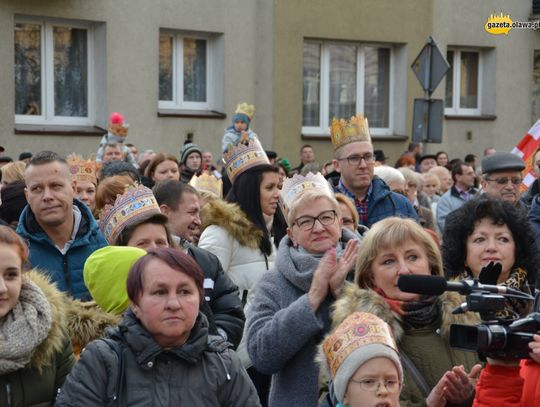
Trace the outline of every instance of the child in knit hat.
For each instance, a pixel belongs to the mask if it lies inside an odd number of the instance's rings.
[[[253,139],[257,137],[257,134],[250,130],[249,127],[255,111],[255,107],[246,103],[242,103],[237,106],[235,113],[232,118],[232,124],[226,131],[222,139],[222,152],[226,152],[229,144],[235,145],[243,138],[247,142],[248,139]]]
[[[378,406],[399,407],[399,398],[403,380],[403,372],[396,346],[388,325],[375,315],[363,312],[355,312],[347,317],[322,343],[322,351],[325,355],[321,366],[331,374],[334,394],[338,401],[338,406],[359,407],[373,407]]]

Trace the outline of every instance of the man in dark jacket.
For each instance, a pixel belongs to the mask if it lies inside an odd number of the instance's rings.
[[[199,197],[196,190],[191,186],[178,181],[170,180],[159,183],[154,188],[153,192],[162,213],[168,216],[169,220],[168,225],[172,233],[179,244],[198,264],[205,273],[204,287],[206,300],[203,304],[201,310],[209,320],[211,333],[218,334],[231,343],[236,348],[241,341],[245,319],[242,303],[239,296],[238,288],[224,272],[218,258],[208,251],[197,247],[192,244],[194,238],[198,232],[201,223],[199,215],[200,211]]]
[[[29,243],[29,259],[32,265],[39,268],[50,275],[52,281],[56,283],[59,289],[68,293],[76,299],[87,300],[91,299],[83,278],[83,266],[88,256],[96,250],[108,245],[89,209],[86,205],[74,198],[71,183],[71,176],[67,162],[54,152],[42,151],[34,156],[27,166],[24,174],[26,186],[25,193],[28,204],[21,215],[16,232]]]

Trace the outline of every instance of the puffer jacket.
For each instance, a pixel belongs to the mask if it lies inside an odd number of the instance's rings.
[[[91,297],[84,283],[83,272],[84,263],[89,255],[108,244],[103,235],[89,208],[83,203],[74,198],[73,204],[77,206],[81,213],[82,217],[80,225],[74,241],[64,256],[57,248],[52,241],[39,225],[29,205],[23,211],[16,231],[29,244],[29,260],[34,267],[38,267],[49,275],[52,281],[57,284],[58,288],[77,299],[90,301]]]
[[[36,284],[46,296],[51,307],[52,323],[50,330],[46,338],[36,349],[29,364],[22,369],[0,376],[0,406],[6,406],[45,407],[53,404],[57,391],[62,385],[65,379],[75,362],[69,337],[65,331],[67,300],[64,294],[59,291],[39,271],[33,270],[28,272],[25,276]]]
[[[162,349],[154,340],[151,335],[140,323],[131,310],[128,310],[119,326],[110,332],[110,339],[117,343],[123,354],[124,384],[121,389],[117,388],[119,374],[119,359],[116,352],[103,340],[96,340],[89,344],[83,352],[80,359],[71,372],[58,395],[56,406],[103,406],[112,402],[115,395],[124,397],[128,406],[201,406],[260,406],[259,401],[254,387],[234,352],[229,348],[229,344],[220,338],[208,336],[208,322],[201,312],[185,345],[169,350]]]

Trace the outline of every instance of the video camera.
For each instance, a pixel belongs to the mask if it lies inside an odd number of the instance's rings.
[[[540,332],[540,312],[534,312],[523,318],[519,318],[516,313],[515,318],[500,318],[496,316],[497,312],[504,309],[507,296],[528,301],[536,300],[532,296],[526,293],[503,286],[481,284],[477,279],[454,282],[450,282],[439,276],[411,275],[401,275],[398,280],[398,286],[401,291],[427,295],[439,295],[446,291],[455,291],[466,296],[466,302],[461,305],[453,311],[454,315],[470,311],[479,313],[483,323],[476,326],[460,324],[452,324],[450,328],[450,347],[470,351],[477,351],[482,360],[486,357],[497,359],[529,359],[530,350],[527,344],[533,340],[533,335]],[[537,311],[540,304],[538,297],[533,310]],[[500,268],[500,264],[490,265],[485,267]]]

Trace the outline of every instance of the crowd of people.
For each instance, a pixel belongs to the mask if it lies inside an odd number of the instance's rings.
[[[319,164],[310,145],[301,146],[298,167],[274,151],[265,150],[251,127],[255,106],[241,102],[223,136],[218,160],[190,139],[174,154],[150,150],[140,151],[127,141],[128,127],[122,114],[111,113],[109,127],[92,158],[73,154],[63,157],[53,151],[23,152],[17,161],[0,155],[0,405],[29,405],[87,406],[325,406],[531,406],[540,404],[540,335],[530,335],[528,359],[505,358],[451,347],[451,324],[479,325],[486,315],[464,309],[465,296],[457,292],[418,294],[399,289],[400,275],[434,276],[451,280],[472,280],[524,295],[510,297],[489,315],[503,325],[536,311],[531,300],[536,292],[540,242],[540,183],[536,181],[522,194],[524,162],[518,155],[487,148],[480,162],[474,154],[452,159],[445,151],[425,155],[422,144],[413,142],[392,167],[382,150],[374,150],[367,121],[362,115],[332,120],[330,132],[334,158]],[[532,158],[540,176],[540,150]]]

